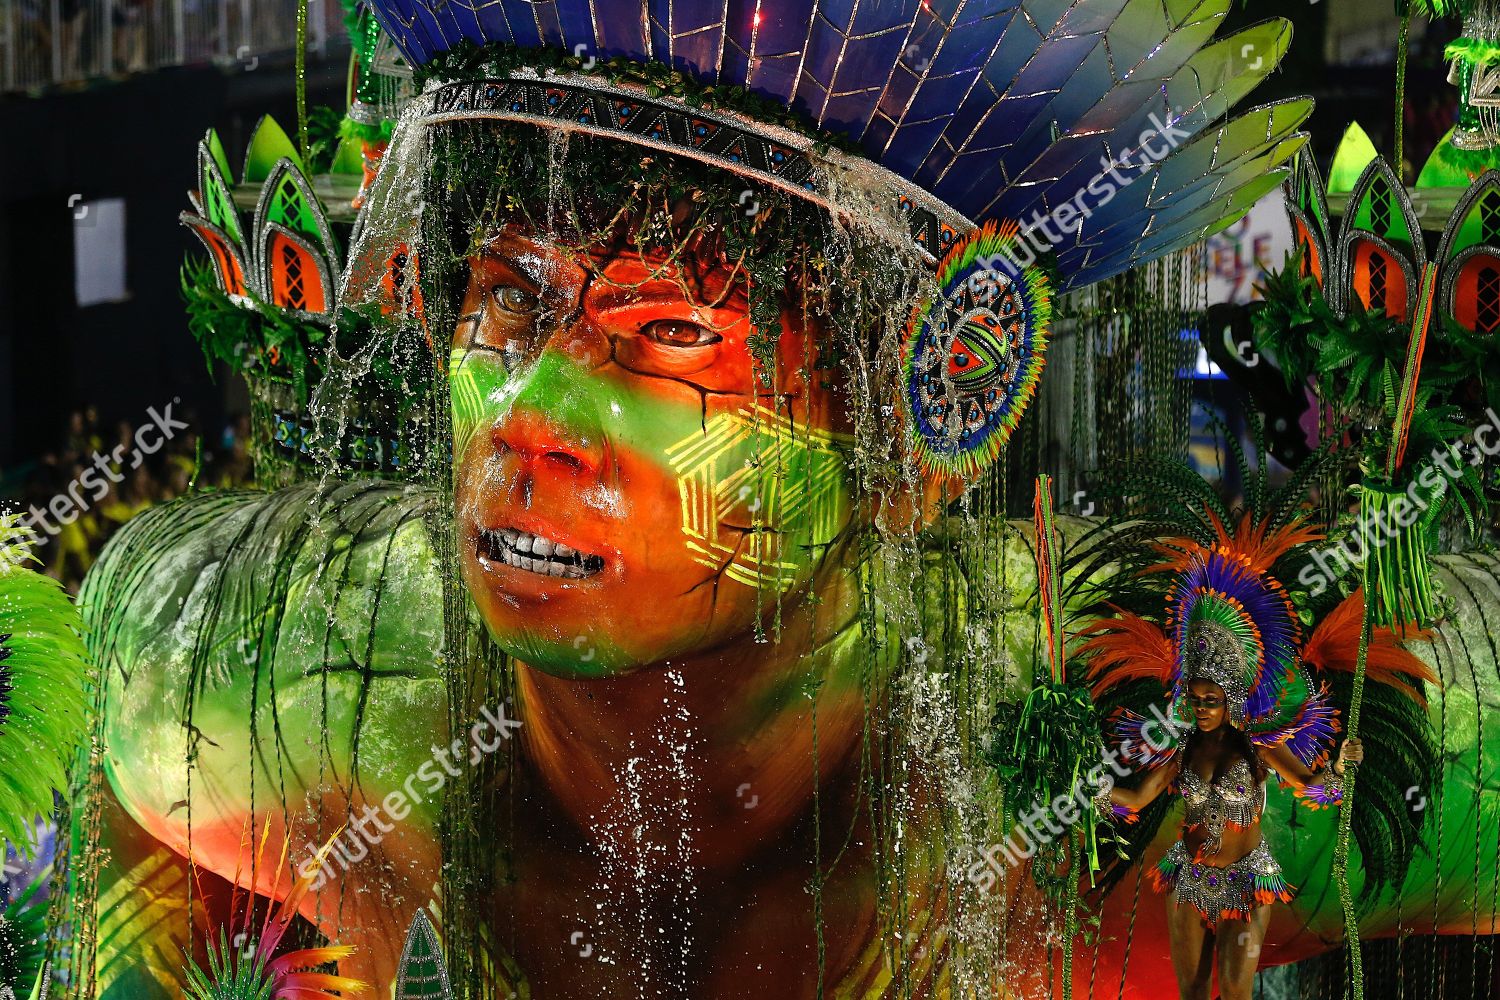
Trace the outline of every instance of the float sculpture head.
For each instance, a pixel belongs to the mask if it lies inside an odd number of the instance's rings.
[[[743,265],[703,238],[704,253],[672,257],[643,248],[581,248],[534,231],[514,228],[492,235],[471,262],[451,357],[460,564],[483,618],[503,648],[539,669],[584,677],[623,671],[718,645],[747,632],[782,598],[827,591],[830,575],[846,569],[853,514],[848,463],[851,440],[845,406],[819,364],[830,348],[817,319],[786,313],[773,356],[757,360]]]
[[[1165,93],[1107,112],[1068,157],[998,75],[1006,59],[998,45],[1014,10],[962,15],[914,1],[869,10],[823,39],[816,5],[791,4],[726,19],[719,8],[659,15],[654,6],[563,4],[554,23],[520,1],[470,7],[392,0],[372,5],[383,27],[427,82],[396,134],[357,243],[345,303],[420,323],[429,341],[448,345],[460,565],[486,624],[505,649],[542,670],[573,676],[610,675],[714,646],[779,619],[783,606],[820,600],[857,565],[858,538],[884,508],[913,531],[993,462],[1036,388],[1053,292],[1107,276],[1223,224],[1249,204],[1227,188],[1163,228],[1174,208],[1119,171],[1155,125],[1188,137],[1225,108],[1217,94],[1185,102]],[[1086,192],[1097,169],[1081,150],[1099,146],[1112,189],[1058,234],[1023,236],[1014,219],[1051,213],[1061,191]],[[1270,128],[1221,162],[1275,167],[1293,150],[1305,108],[1294,104],[1266,116]],[[1155,175],[1165,162],[1143,157],[1130,171]],[[1151,235],[1134,223],[1155,212]]]

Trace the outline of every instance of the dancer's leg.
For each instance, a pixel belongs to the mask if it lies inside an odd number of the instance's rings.
[[[1214,937],[1205,926],[1196,908],[1188,904],[1178,903],[1175,892],[1167,901],[1170,951],[1181,1000],[1209,1000],[1212,982]]]
[[[1222,920],[1217,929],[1220,1000],[1251,1000],[1261,949],[1269,918],[1269,906],[1260,906],[1252,911],[1249,920]]]

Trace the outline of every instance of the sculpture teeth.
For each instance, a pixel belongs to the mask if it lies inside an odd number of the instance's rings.
[[[598,573],[603,567],[603,557],[586,554],[554,540],[513,529],[484,529],[480,532],[476,549],[479,556],[491,562],[544,575],[570,579],[582,579]]]

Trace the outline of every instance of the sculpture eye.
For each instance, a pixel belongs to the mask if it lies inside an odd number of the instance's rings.
[[[695,323],[672,319],[664,319],[648,323],[641,331],[642,335],[662,345],[682,348],[707,346],[721,341],[722,337],[710,329]]]
[[[522,314],[534,312],[540,302],[537,295],[523,288],[513,285],[496,285],[491,289],[491,294],[495,302],[501,309],[513,313]]]

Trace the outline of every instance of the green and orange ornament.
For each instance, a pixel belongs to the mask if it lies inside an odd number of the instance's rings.
[[[1040,266],[1019,264],[1021,237],[1016,222],[991,222],[956,243],[937,268],[937,294],[914,311],[903,347],[903,365],[911,422],[911,444],[923,471],[972,480],[997,459],[1035,393],[1045,360],[1046,337],[1051,315],[1051,289]]]

